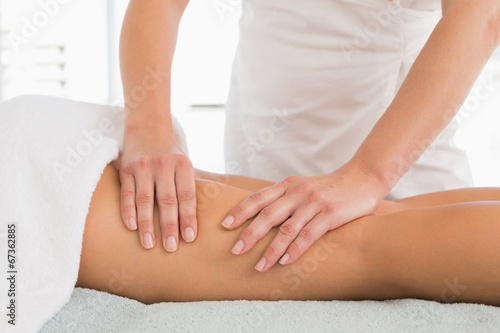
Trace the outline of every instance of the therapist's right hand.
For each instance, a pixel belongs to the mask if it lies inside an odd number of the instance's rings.
[[[141,244],[147,249],[152,249],[159,239],[166,251],[172,252],[177,249],[179,242],[179,230],[185,241],[191,242],[196,238],[197,232],[195,182],[195,174],[191,162],[179,147],[167,126],[161,126],[157,124],[126,126],[124,134],[124,145],[119,174],[121,182],[121,215],[126,226],[131,230],[139,230]],[[154,235],[153,213],[155,200],[158,206],[161,235]]]

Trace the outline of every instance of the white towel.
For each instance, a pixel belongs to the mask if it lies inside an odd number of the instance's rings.
[[[68,302],[77,279],[84,226],[92,194],[106,165],[117,157],[122,146],[124,108],[98,105],[43,96],[22,96],[0,104],[0,280],[1,332],[36,332]],[[8,250],[15,250],[12,257],[8,258]],[[15,249],[10,248],[15,243]]]
[[[276,302],[254,301],[237,301],[166,303],[145,305],[136,301],[102,292],[85,289],[76,288],[70,302],[51,320],[44,327],[40,333],[57,333],[64,332],[81,333],[92,332],[123,333],[194,332],[213,333],[228,332],[251,333],[274,333],[278,332],[297,333],[327,332],[344,333],[405,333],[454,333],[458,332],[485,333],[498,332],[500,325],[500,308],[476,304],[444,304],[431,301],[409,299],[382,301],[282,301]]]

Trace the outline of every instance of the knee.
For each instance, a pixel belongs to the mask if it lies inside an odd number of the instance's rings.
[[[392,249],[390,245],[391,237],[390,233],[384,229],[384,216],[371,216],[360,219],[364,222],[355,245],[357,249],[358,257],[357,261],[360,266],[360,273],[364,275],[364,282],[367,287],[368,293],[367,297],[375,299],[388,299],[404,297],[409,295],[409,289],[406,281],[401,278],[401,271],[399,265],[394,259],[399,258],[399,254],[393,251],[398,251],[396,248]]]
[[[383,299],[393,287],[388,276],[391,275],[385,268],[389,264],[384,261],[384,257],[381,244],[378,243],[377,236],[381,217],[372,215],[354,221],[346,225],[342,235],[338,235],[337,241],[342,242],[343,251],[345,258],[344,262],[348,267],[353,279],[352,283],[358,286],[357,296],[364,299],[379,299],[382,295]]]

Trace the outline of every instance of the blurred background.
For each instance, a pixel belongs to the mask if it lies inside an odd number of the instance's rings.
[[[122,21],[128,4],[128,0],[0,0],[0,10],[1,38],[0,99],[4,100],[22,94],[44,94],[103,104],[123,105],[123,98],[119,67],[119,41]],[[228,89],[231,66],[238,37],[238,21],[241,11],[240,5],[229,5],[223,13],[216,7],[217,3],[207,0],[193,0],[187,9],[181,25],[176,55],[174,61],[172,91],[172,111],[184,126],[188,137],[192,162],[199,168],[219,172],[224,172],[223,149],[224,106]]]
[[[120,78],[118,49],[121,26],[128,0],[0,0],[1,47],[0,52],[0,101],[24,94],[44,94],[103,104],[124,105]],[[238,40],[238,22],[241,11],[241,1],[227,0],[191,0],[181,23],[177,48],[173,68],[172,91],[172,111],[183,125],[187,134],[191,159],[196,167],[215,172],[224,172],[223,148],[224,108],[234,53]],[[498,53],[488,66],[497,67],[497,77],[488,78],[494,83],[488,83],[492,93],[487,99],[471,96],[465,109],[459,116],[462,125],[455,142],[467,150],[474,176],[476,186],[500,186],[500,57]],[[486,104],[493,107],[483,108]]]

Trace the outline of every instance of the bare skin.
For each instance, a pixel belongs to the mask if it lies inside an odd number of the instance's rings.
[[[480,189],[460,190],[426,195],[395,202],[383,202],[373,215],[361,218],[327,233],[314,243],[301,258],[289,265],[278,265],[261,274],[253,268],[262,252],[281,229],[274,228],[244,256],[234,256],[230,250],[242,230],[227,231],[219,224],[225,215],[251,192],[268,185],[267,182],[241,177],[219,176],[199,171],[197,176],[220,181],[196,179],[198,208],[199,234],[196,242],[182,244],[175,253],[167,253],[160,246],[145,251],[136,233],[129,231],[121,221],[119,164],[107,166],[93,195],[86,224],[77,286],[105,291],[144,302],[252,299],[265,300],[334,300],[387,299],[408,297],[446,301],[459,301],[500,305],[500,221],[500,189]],[[156,233],[160,231],[158,208],[154,208],[154,222]]]
[[[315,240],[325,233],[362,216],[371,214],[391,189],[439,134],[458,111],[483,67],[500,43],[500,2],[496,0],[442,0],[443,16],[418,57],[391,104],[354,155],[344,166],[327,174],[313,177],[291,177],[257,195],[249,194],[243,204],[228,212],[228,221],[234,221],[230,228],[240,230],[240,237],[234,241],[244,243],[241,254],[247,253],[273,227],[283,224],[295,233],[286,235],[279,234],[262,252],[261,259],[267,261],[261,271],[266,271],[288,255],[287,264],[297,260]],[[126,105],[126,116],[124,138],[124,167],[120,169],[122,185],[121,210],[123,222],[132,230],[138,230],[142,244],[147,249],[161,244],[166,251],[174,252],[182,239],[193,242],[198,232],[197,228],[194,171],[189,160],[175,142],[170,121],[170,79],[179,23],[189,0],[130,0],[122,31],[120,54],[121,71]],[[153,221],[153,209],[156,200],[159,206],[161,229],[155,228]],[[133,93],[139,88],[147,89],[145,96]],[[151,70],[160,74],[160,80],[152,80]],[[254,217],[254,223],[248,224],[247,220]],[[245,222],[247,229],[239,228]],[[292,211],[294,219],[288,218]]]

